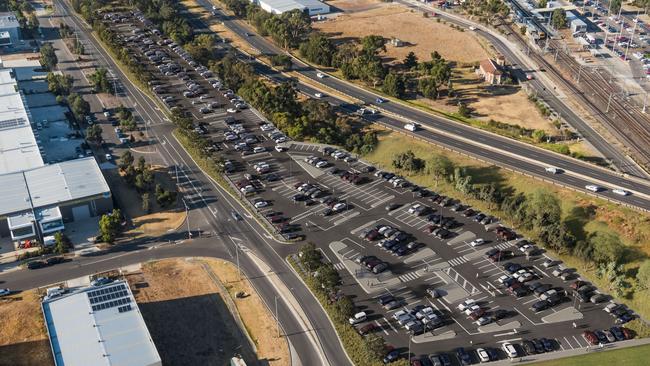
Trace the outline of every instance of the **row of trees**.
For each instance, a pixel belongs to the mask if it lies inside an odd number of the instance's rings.
[[[366,130],[359,121],[348,116],[337,114],[329,103],[316,100],[309,100],[302,103],[298,102],[296,89],[292,83],[284,83],[274,86],[262,81],[255,73],[251,66],[238,60],[234,54],[228,54],[221,60],[212,62],[211,67],[231,89],[237,90],[242,97],[270,118],[278,128],[285,132],[290,137],[297,140],[309,140],[322,143],[343,145],[350,150],[359,153],[366,153],[372,151],[377,142],[376,132]]]
[[[89,75],[88,78],[93,87],[95,92],[106,93],[110,93],[114,92],[114,88],[112,88],[111,81],[108,76],[108,72],[106,68],[100,67],[95,70],[95,72]]]
[[[40,54],[39,61],[42,67],[48,70],[53,70],[58,63],[58,59],[55,53],[54,48],[51,43],[46,43],[41,46],[40,50]]]
[[[142,202],[142,210],[146,213],[150,213],[150,195],[153,191],[157,203],[164,208],[169,207],[176,202],[177,192],[170,190],[166,190],[159,184],[155,184],[155,175],[150,165],[146,163],[145,157],[140,156],[136,162],[131,152],[128,150],[121,155],[118,167],[122,176],[128,185],[136,190],[140,195]]]
[[[338,287],[341,283],[341,278],[330,262],[323,261],[322,254],[313,244],[309,243],[300,248],[297,256],[298,264],[304,271],[306,283],[321,301],[325,303],[325,307],[334,323],[337,330],[355,364],[364,365],[372,365],[379,364],[386,351],[384,338],[374,333],[361,337],[350,327],[348,320],[356,311],[355,306],[350,297],[342,295]],[[401,364],[406,364],[406,360],[400,360]]]
[[[64,41],[68,47],[73,52],[78,55],[82,55],[85,53],[85,49],[83,45],[75,35],[74,31],[64,22],[60,23],[59,32],[60,36]]]

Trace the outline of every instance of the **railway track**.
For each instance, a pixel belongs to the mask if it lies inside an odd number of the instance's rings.
[[[557,56],[558,63],[576,76],[580,71],[580,84],[576,85],[575,81],[569,80],[563,75],[541,55],[533,51],[528,55],[541,67],[545,68],[568,92],[576,97],[592,116],[601,122],[618,140],[622,142],[632,150],[632,158],[647,170],[650,166],[650,152],[647,148],[650,144],[650,129],[645,127],[643,123],[650,127],[650,121],[647,116],[636,109],[621,102],[619,98],[614,96],[609,100],[610,94],[619,94],[603,76],[600,72],[596,72],[600,80],[595,79],[594,74],[585,68],[580,70],[580,66],[574,58],[567,54],[557,41],[549,41],[549,49],[554,51],[558,49]],[[527,41],[516,30],[510,29],[511,34],[523,45],[527,45]],[[586,85],[590,88],[581,88],[579,85]],[[608,113],[606,107],[610,103]]]

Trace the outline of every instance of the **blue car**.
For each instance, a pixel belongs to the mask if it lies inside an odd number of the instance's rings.
[[[383,363],[386,364],[391,363],[395,361],[399,358],[399,351],[395,349],[395,350],[390,351],[383,359]]]

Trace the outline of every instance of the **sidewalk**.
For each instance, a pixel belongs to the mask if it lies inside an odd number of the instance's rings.
[[[650,338],[645,338],[641,339],[636,339],[606,344],[601,348],[597,346],[592,346],[588,348],[582,348],[567,350],[522,357],[512,360],[507,359],[490,363],[493,365],[509,365],[514,363],[521,364],[527,364],[535,362],[546,361],[575,356],[591,354],[595,352],[605,352],[605,351],[630,347],[650,344]]]

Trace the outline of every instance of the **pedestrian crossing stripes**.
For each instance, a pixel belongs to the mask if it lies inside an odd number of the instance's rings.
[[[496,244],[496,248],[501,249],[503,250],[508,248],[512,246],[509,242],[505,242],[501,243],[500,242],[497,246]]]
[[[334,268],[339,271],[344,269],[346,267],[342,264],[344,263],[339,262],[339,263],[334,264]]]
[[[464,256],[459,256],[461,257],[457,257],[450,260],[448,262],[450,266],[457,266],[462,264],[468,262],[468,259]]]
[[[415,272],[411,272],[400,276],[398,277],[400,281],[405,282],[411,281],[417,279],[422,275],[418,274],[420,273],[416,271]]]

